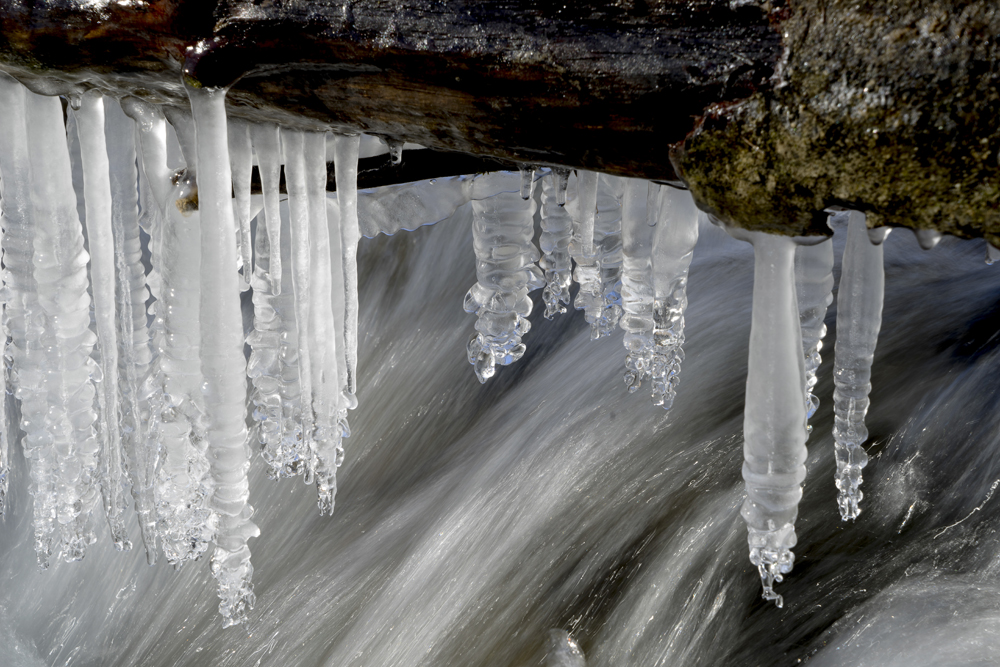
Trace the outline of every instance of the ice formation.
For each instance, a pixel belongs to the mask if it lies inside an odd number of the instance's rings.
[[[654,290],[652,347],[648,364],[654,404],[670,410],[675,398],[683,356],[684,328],[684,316],[687,305],[687,287],[688,273],[698,235],[698,212],[690,192],[669,186],[657,186],[651,190],[647,207],[656,213],[657,221],[652,250],[653,284]]]
[[[522,199],[520,187],[517,193],[504,192],[487,199],[473,201],[473,234],[476,259],[477,282],[466,294],[464,305],[466,312],[477,314],[476,330],[467,346],[468,359],[480,381],[485,382],[495,374],[497,365],[508,365],[521,358],[526,349],[521,337],[531,328],[527,318],[533,308],[528,292],[543,285],[540,269],[534,264],[540,256],[532,241],[535,204],[532,198]]]
[[[800,245],[796,251],[795,271],[796,289],[805,365],[805,389],[806,421],[814,415],[819,405],[819,399],[814,392],[817,381],[817,372],[822,361],[820,353],[827,328],[824,322],[827,311],[832,301],[834,255],[832,240],[828,239],[814,245]],[[812,427],[807,425],[807,433],[811,432]]]
[[[591,326],[591,339],[609,336],[616,328],[622,312],[620,291],[622,254],[621,243],[621,220],[622,178],[590,172],[581,172],[578,181],[578,196],[569,207],[574,218],[574,231],[570,247],[570,255],[576,263],[574,277],[580,286],[573,307],[584,312],[586,320]]]
[[[793,567],[796,535],[794,526],[806,471],[804,380],[805,376],[801,334],[795,291],[794,258],[796,245],[792,238],[758,233],[750,234],[755,258],[753,301],[744,421],[744,458],[743,473],[747,494],[741,513],[747,523],[751,562],[757,567],[762,581],[764,598],[783,606],[783,599],[773,588]]]
[[[836,448],[838,504],[843,521],[856,519],[860,512],[862,470],[867,463],[868,457],[863,446],[868,437],[865,419],[869,404],[871,368],[881,323],[884,287],[883,250],[881,244],[871,242],[863,213],[850,212],[838,297],[837,320],[837,338],[835,346],[834,389],[835,423],[833,433]]]
[[[356,182],[362,137],[287,129],[226,118],[225,90],[189,88],[190,109],[156,105],[130,97],[120,100],[91,91],[73,100],[65,118],[59,98],[34,95],[7,75],[0,75],[0,199],[2,205],[4,382],[13,397],[0,404],[0,503],[5,495],[16,401],[31,480],[36,552],[43,568],[52,557],[79,560],[94,539],[94,510],[102,505],[117,549],[130,548],[123,519],[131,491],[148,560],[180,566],[210,551],[224,625],[243,623],[254,602],[249,540],[259,534],[248,502],[251,455],[258,449],[273,478],[300,476],[316,486],[320,514],[332,514],[349,410],[357,407],[359,322],[357,249],[361,235],[390,234],[447,219],[462,205],[472,207],[476,279],[463,306],[478,319],[466,353],[481,383],[525,354],[533,290],[541,288],[546,318],[566,311],[574,277],[579,289],[573,306],[583,311],[594,339],[624,328],[626,384],[631,393],[648,384],[654,403],[668,409],[674,404],[683,354],[687,282],[701,215],[686,189],[607,175],[528,166],[516,171],[443,178],[358,193]],[[807,420],[817,410],[816,378],[833,280],[832,242],[801,246],[793,239],[750,233],[756,261],[745,415],[744,475],[751,561],[759,570],[766,598],[783,604],[773,585],[792,569],[797,507],[805,474]],[[834,401],[840,505],[845,518],[857,516],[870,369],[881,312],[881,249],[870,241],[862,215],[851,213],[839,300]],[[239,293],[252,289],[253,326],[244,333]],[[335,169],[337,196],[325,193],[329,162]],[[398,161],[402,144],[390,141],[391,160]],[[564,645],[561,661],[583,659]],[[250,194],[255,167],[262,194]],[[541,254],[533,242],[538,217]]]

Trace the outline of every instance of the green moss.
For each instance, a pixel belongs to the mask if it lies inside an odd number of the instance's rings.
[[[884,224],[933,229],[962,236],[1000,235],[1000,93],[1000,44],[993,38],[1000,33],[1000,12],[992,1],[954,2],[943,0],[901,0],[883,8],[855,2],[792,2],[792,16],[782,26],[788,49],[783,84],[737,104],[713,110],[674,156],[699,203],[725,221],[749,228],[795,234],[826,233],[824,208],[841,207],[866,211],[871,227]]]

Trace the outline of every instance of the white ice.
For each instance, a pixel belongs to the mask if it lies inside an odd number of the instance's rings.
[[[834,362],[834,399],[835,421],[833,432],[837,462],[836,483],[838,490],[838,504],[843,521],[856,519],[860,512],[862,470],[867,463],[868,458],[863,446],[868,437],[865,418],[869,405],[871,368],[881,323],[884,291],[883,245],[870,242],[864,214],[852,211],[850,215],[838,294],[837,317],[837,333]]]

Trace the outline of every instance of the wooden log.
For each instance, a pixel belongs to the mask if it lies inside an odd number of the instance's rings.
[[[759,7],[732,7],[729,0],[637,0],[552,3],[527,0],[359,0],[343,3],[308,1],[257,3],[245,1],[161,0],[125,5],[110,2],[86,7],[69,0],[0,0],[0,58],[14,74],[36,89],[64,93],[92,86],[136,94],[158,102],[184,103],[178,74],[183,60],[190,80],[209,86],[232,85],[229,97],[232,113],[254,120],[274,120],[290,126],[370,132],[441,149],[548,165],[557,165],[665,180],[676,178],[667,156],[670,145],[683,139],[709,103],[740,99],[768,85],[781,51],[779,36]]]

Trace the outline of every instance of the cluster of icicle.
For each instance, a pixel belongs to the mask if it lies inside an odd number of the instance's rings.
[[[476,331],[468,345],[469,360],[482,383],[494,375],[497,365],[508,365],[524,355],[523,335],[528,332],[532,303],[527,293],[541,287],[546,319],[567,311],[573,279],[580,286],[572,305],[583,312],[594,340],[611,334],[619,326],[625,330],[626,363],[625,384],[632,393],[648,382],[654,403],[669,409],[674,402],[683,354],[687,275],[698,234],[698,212],[688,191],[640,180],[582,171],[549,170],[541,175],[539,252],[532,242],[535,216],[534,185],[539,172],[524,167],[519,191],[504,191],[487,201],[473,202],[477,280],[466,296],[465,309],[477,315]],[[489,178],[506,178],[498,173]]]
[[[2,207],[4,383],[9,396],[0,407],[0,496],[6,494],[11,447],[20,429],[30,475],[36,554],[43,569],[53,559],[80,560],[93,540],[100,505],[118,550],[131,548],[124,520],[130,491],[149,563],[160,553],[175,567],[200,558],[212,544],[211,570],[216,577],[225,626],[243,622],[254,601],[248,539],[258,534],[247,499],[251,440],[255,440],[274,477],[299,475],[316,484],[320,513],[332,513],[348,410],[356,406],[358,224],[356,186],[359,137],[333,137],[339,198],[326,198],[327,136],[226,120],[224,89],[189,89],[190,109],[160,108],[134,98],[114,99],[93,91],[71,98],[65,116],[61,98],[36,95],[5,74],[0,74],[0,203]],[[253,286],[254,329],[245,341],[239,292]],[[253,433],[246,428],[247,376],[252,381]],[[251,197],[251,170],[257,163],[264,195]],[[284,165],[288,198],[279,202],[279,177]],[[149,254],[144,264],[140,235],[147,237]],[[258,233],[252,249],[251,220],[256,216]]]
[[[468,347],[469,360],[482,383],[495,374],[496,365],[507,365],[523,356],[532,303],[527,293],[541,287],[546,319],[567,311],[572,279],[579,285],[573,307],[583,311],[594,339],[609,335],[619,324],[625,331],[625,384],[632,393],[648,382],[654,403],[669,410],[674,403],[682,360],[688,273],[698,236],[698,211],[688,191],[666,185],[587,172],[547,171],[541,174],[540,252],[533,246],[536,170],[523,168],[520,191],[510,190],[473,205],[477,282],[468,292],[464,308],[479,317]],[[730,230],[736,237],[754,244],[755,276],[744,429],[744,478],[748,495],[741,513],[748,525],[751,562],[759,569],[765,598],[783,604],[773,585],[792,569],[796,537],[794,525],[806,472],[808,422],[820,404],[815,392],[827,311],[833,299],[833,244],[829,239],[802,239]],[[871,369],[881,319],[883,278],[881,242],[888,230],[867,230],[863,214],[848,214],[848,235],[838,300],[838,337],[835,350],[834,397],[837,501],[844,521],[859,516],[861,472],[868,459],[863,448]]]

